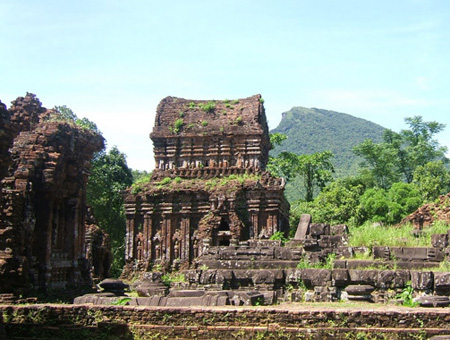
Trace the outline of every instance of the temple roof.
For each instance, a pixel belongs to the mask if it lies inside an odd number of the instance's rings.
[[[162,138],[176,135],[185,136],[206,135],[229,134],[237,135],[244,134],[259,134],[268,133],[267,123],[264,110],[262,97],[258,94],[251,97],[232,100],[194,100],[172,97],[165,97],[158,105],[154,128],[151,137],[154,138]]]

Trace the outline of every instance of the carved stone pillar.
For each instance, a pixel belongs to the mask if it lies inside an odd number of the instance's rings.
[[[181,260],[184,261],[189,261],[190,256],[189,252],[190,252],[191,239],[190,234],[190,218],[183,218],[181,221],[181,232],[183,241],[182,243],[181,256]]]
[[[250,237],[255,239],[258,238],[260,232],[259,227],[259,217],[257,213],[253,212],[251,215],[251,230],[253,231],[253,235],[249,235],[252,236]]]
[[[134,215],[130,216],[127,216],[126,227],[126,237],[125,254],[125,258],[126,260],[133,259],[134,247]]]
[[[145,215],[144,219],[143,232],[143,243],[144,241],[143,248],[143,253],[144,251],[143,258],[147,260],[151,259],[152,239],[152,222],[151,215]]]
[[[269,214],[267,218],[267,231],[268,235],[272,235],[276,232],[279,231],[278,223],[278,219],[276,214]]]
[[[165,261],[170,263],[172,259],[171,252],[172,254],[172,233],[173,235],[172,229],[171,216],[169,215],[165,215],[164,217],[163,215],[162,228],[162,241],[161,248],[163,256],[162,257]]]

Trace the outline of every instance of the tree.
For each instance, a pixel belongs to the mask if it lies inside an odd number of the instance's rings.
[[[429,202],[439,197],[439,195],[445,194],[450,191],[450,175],[448,170],[442,161],[438,161],[434,162],[429,162],[422,166],[418,166],[414,172],[413,177],[413,182],[417,187],[422,196],[423,202]]]
[[[396,158],[396,150],[388,143],[375,143],[371,140],[366,140],[353,148],[355,154],[364,158],[363,162],[361,164],[362,169],[363,167],[362,173],[367,172],[374,178],[377,186],[384,189],[388,189],[394,182],[398,181],[400,177],[397,169]]]
[[[373,222],[380,222],[390,224],[399,222],[402,218],[416,209],[422,202],[420,194],[414,184],[398,182],[393,184],[391,188],[387,191],[384,189],[377,187],[367,189],[361,197],[360,202],[361,210],[364,215],[364,220],[369,220]]]
[[[272,148],[275,146],[283,144],[281,143],[288,138],[287,135],[280,133],[272,133],[268,136],[270,137],[270,141]]]
[[[334,168],[331,162],[333,155],[330,151],[326,151],[317,153],[309,155],[302,155],[298,156],[298,165],[294,173],[303,177],[304,187],[306,191],[305,200],[308,201],[312,201],[314,197],[314,188],[317,186],[320,190],[325,187],[326,183],[333,180],[332,173],[334,172]]]
[[[423,166],[431,161],[442,160],[445,164],[448,160],[445,156],[446,148],[439,146],[438,142],[433,139],[434,135],[444,129],[445,125],[435,122],[424,122],[420,116],[404,119],[411,129],[407,130],[402,130],[399,134],[390,130],[386,130],[383,135],[383,142],[375,144],[371,140],[367,140],[353,148],[355,154],[361,156],[364,160],[362,164],[366,171],[370,171],[377,183],[377,186],[384,189],[389,189],[392,184],[401,180],[411,184],[414,172],[418,167]]]
[[[395,143],[399,160],[399,170],[404,176],[407,183],[411,183],[413,179],[413,174],[416,168],[424,165],[433,160],[441,160],[447,162],[447,158],[444,156],[447,150],[445,147],[441,147],[437,141],[433,139],[434,135],[442,131],[446,126],[437,122],[424,122],[421,116],[413,116],[415,117],[405,119],[406,123],[410,126],[410,130],[402,130],[399,135],[402,143]]]
[[[93,208],[94,215],[100,227],[106,231],[110,236],[114,260],[111,270],[112,276],[118,276],[124,264],[124,244],[125,238],[126,220],[124,212],[122,192],[132,184],[132,172],[127,166],[125,154],[120,152],[117,147],[113,147],[108,153],[104,151],[97,153],[92,162],[91,175],[89,179],[87,190],[87,201]]]
[[[70,122],[72,122],[79,126],[79,127],[93,131],[101,135],[101,131],[100,131],[95,123],[84,117],[80,119],[73,111],[73,110],[64,105],[62,106],[56,106],[52,109],[56,110],[59,114],[56,118],[58,120]]]
[[[316,153],[309,155],[297,155],[291,152],[282,152],[276,157],[270,159],[267,168],[273,175],[283,177],[288,181],[295,177],[300,176],[303,180],[303,184],[306,192],[305,197],[305,201],[312,201],[314,196],[314,188],[317,187],[321,190],[326,184],[326,183],[332,180],[332,174],[334,170],[331,160],[333,154],[329,151],[322,152]]]
[[[346,224],[356,225],[362,222],[362,216],[360,210],[360,197],[368,186],[363,177],[349,177],[338,179],[327,186],[318,194],[314,201],[315,213],[314,217],[317,222],[335,224],[348,223]]]

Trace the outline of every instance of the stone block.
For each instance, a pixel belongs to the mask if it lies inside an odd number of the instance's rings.
[[[288,269],[284,271],[285,273],[285,281],[287,285],[291,284],[291,285],[299,283],[297,282],[302,279],[302,270],[300,269]]]
[[[434,272],[434,289],[437,295],[450,295],[450,272]]]
[[[138,296],[143,297],[148,297],[157,295],[159,296],[163,296],[167,294],[168,292],[168,287],[160,281],[143,281],[142,283],[138,285],[135,289],[138,294]]]
[[[331,271],[326,269],[314,269],[310,268],[312,269],[302,269],[301,274],[301,278],[305,285],[309,287],[320,286],[324,286],[331,282]]]
[[[417,302],[419,302],[421,307],[446,307],[450,305],[450,298],[447,296],[431,296],[425,295],[416,299]]]
[[[307,237],[303,242],[303,248],[307,251],[312,251],[319,250],[320,248],[318,244],[318,243],[317,239],[312,239],[314,238]]]
[[[311,215],[307,214],[302,214],[294,237],[295,240],[304,240],[309,233],[310,233]]]
[[[412,271],[410,272],[411,278],[411,282],[412,288],[416,289],[417,290],[429,290],[433,289],[433,283],[434,277],[432,272],[418,271]]]
[[[265,269],[267,270],[258,270],[253,273],[252,274],[251,279],[252,277],[253,284],[257,285],[266,284],[272,285],[275,283],[276,277],[276,271],[274,270],[269,270]]]
[[[428,252],[428,248],[422,247],[403,247],[402,250],[402,256],[396,258],[399,260],[408,261],[423,261],[427,260],[428,256],[427,254]]]
[[[350,280],[352,284],[369,285],[375,286],[377,279],[378,270],[370,270],[352,269],[348,269],[349,277],[350,275]]]
[[[278,247],[274,249],[274,258],[280,260],[295,260],[299,261],[300,260],[303,253],[302,249],[300,247],[299,249],[284,247]]]
[[[338,224],[340,225],[335,225],[330,227],[330,231],[331,235],[347,235],[349,232],[348,226],[344,224]]]
[[[428,248],[427,251],[427,260],[431,262],[440,262],[444,260],[445,258],[445,254],[443,250],[444,249],[434,248]]]
[[[404,287],[409,280],[410,282],[410,275],[409,271],[405,270],[384,270],[378,272],[376,283],[376,287],[385,289],[392,288],[390,289],[400,288]]]
[[[319,238],[318,243],[321,248],[329,248],[336,249],[344,245],[345,241],[342,236],[338,235],[333,235],[335,236],[329,235],[324,235]]]
[[[435,234],[431,235],[431,243],[434,248],[437,248],[442,249],[448,247],[449,243],[449,237],[448,233],[444,233],[446,234]]]
[[[372,249],[373,258],[376,259],[380,259],[389,260],[390,258],[390,248],[386,246],[374,246]]]
[[[350,285],[345,288],[345,290],[348,295],[359,296],[363,296],[370,295],[375,289],[373,286],[369,285]]]
[[[172,290],[168,296],[167,297],[173,298],[178,297],[176,298],[185,297],[203,297],[201,296],[205,295],[205,291],[201,290]]]
[[[118,279],[116,279],[108,278],[99,283],[99,286],[106,292],[112,292],[116,294],[117,295],[123,295],[124,291],[124,290],[129,288],[129,285]]]
[[[339,246],[337,250],[336,254],[340,259],[340,257],[347,258],[347,259],[353,257],[354,254],[353,251],[352,247],[343,246]]]
[[[347,260],[336,260],[333,262],[334,268],[340,269],[344,269],[347,268]]]
[[[332,285],[339,287],[347,286],[350,282],[350,278],[347,269],[333,269],[331,273],[332,281]]]
[[[216,270],[213,270],[209,269],[207,270],[202,271],[200,278],[200,282],[199,283],[204,285],[216,283]]]
[[[292,239],[287,242],[286,242],[285,246],[288,247],[303,247],[303,240],[298,240]]]
[[[317,223],[313,223],[311,224],[310,225],[310,235],[317,238],[324,235],[330,235],[330,226],[329,224]]]
[[[229,297],[232,304],[237,305],[247,305],[245,306],[259,305],[264,303],[264,295],[257,291],[228,291],[227,294]]]

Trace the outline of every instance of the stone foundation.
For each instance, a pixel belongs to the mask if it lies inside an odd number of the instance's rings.
[[[209,339],[331,339],[426,339],[438,335],[450,335],[450,317],[446,309],[371,308],[335,308],[306,306],[246,307],[219,308],[191,307],[178,308],[170,307],[123,307],[119,306],[57,305],[11,306],[0,305],[2,316],[0,323],[0,334],[6,334],[6,338],[15,338],[28,339],[45,337],[64,338],[93,338],[128,339],[149,338],[170,339],[168,338]]]

